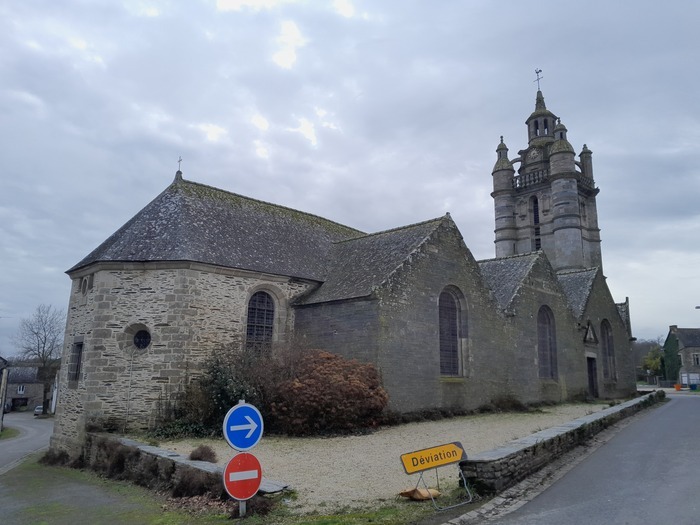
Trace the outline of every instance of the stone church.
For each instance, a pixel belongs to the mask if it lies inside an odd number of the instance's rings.
[[[196,375],[204,359],[227,343],[240,344],[243,351],[273,351],[283,345],[322,349],[377,365],[393,410],[406,412],[438,408],[475,409],[498,398],[514,397],[525,403],[628,396],[635,390],[628,302],[615,304],[603,274],[591,152],[585,145],[577,158],[563,124],[546,106],[541,92],[537,91],[535,111],[526,119],[528,142],[512,159],[502,138],[492,174],[495,211],[495,259],[475,261],[451,215],[371,234],[304,212],[264,202],[184,179],[179,170],[170,186],[92,252],[66,272],[72,280],[53,447],[75,451],[87,428],[110,421],[119,428],[138,429],[156,425],[158,402]]]

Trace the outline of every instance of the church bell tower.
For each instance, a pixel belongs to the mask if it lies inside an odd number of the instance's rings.
[[[496,257],[501,257],[543,250],[556,270],[602,267],[600,239],[595,198],[599,191],[595,186],[592,170],[592,152],[584,145],[577,161],[574,149],[567,139],[567,129],[558,117],[546,108],[542,92],[538,88],[534,112],[527,118],[528,144],[513,160],[508,158],[508,149],[502,138],[497,148],[497,160],[492,172],[495,213],[495,235]],[[515,165],[519,165],[516,174]]]

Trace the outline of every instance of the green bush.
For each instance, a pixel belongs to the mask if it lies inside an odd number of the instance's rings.
[[[304,435],[353,430],[376,425],[388,401],[388,395],[382,387],[379,374],[373,365],[361,363],[355,360],[348,360],[326,351],[309,351],[303,355],[293,377],[276,385],[274,401],[270,405],[270,413],[273,425],[282,432],[294,435]]]

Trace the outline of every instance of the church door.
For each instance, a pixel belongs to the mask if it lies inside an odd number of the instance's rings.
[[[589,357],[587,359],[588,381],[588,390],[589,395],[593,398],[598,398],[598,390],[597,367],[596,358]]]

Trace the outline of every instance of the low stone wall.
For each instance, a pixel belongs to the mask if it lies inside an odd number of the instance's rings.
[[[568,423],[547,429],[509,443],[497,448],[476,454],[459,463],[467,481],[478,493],[498,493],[510,487],[540,469],[566,452],[584,443],[593,436],[615,423],[635,413],[664,399],[666,394],[662,391],[650,393],[596,413],[573,420]]]
[[[544,430],[514,441],[495,449],[476,454],[459,463],[467,482],[480,493],[498,493],[520,481],[568,451],[584,443],[590,438],[616,422],[664,399],[666,394],[662,391],[645,395],[604,410],[572,421],[568,423]]]
[[[86,467],[101,473],[110,478],[129,481],[151,489],[170,492],[176,496],[200,495],[208,493],[215,497],[223,494],[222,469],[218,465],[202,461],[194,461],[171,451],[148,445],[129,439],[107,434],[88,433],[83,450],[83,460]]]
[[[208,494],[213,497],[227,498],[223,485],[223,468],[216,464],[203,461],[191,460],[177,453],[130,439],[108,434],[88,433],[83,450],[83,459],[86,467],[101,473],[111,478],[127,480],[154,490],[167,490],[175,496],[190,496]],[[260,489],[260,493],[272,493],[281,491],[287,488],[286,484],[263,477]],[[232,458],[235,452],[231,450]]]

